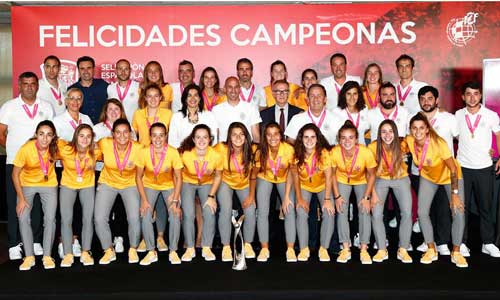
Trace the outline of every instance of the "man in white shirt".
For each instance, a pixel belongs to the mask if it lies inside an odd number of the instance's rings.
[[[239,122],[243,123],[251,134],[253,142],[258,143],[260,142],[259,124],[262,120],[256,107],[249,103],[240,100],[240,86],[238,78],[231,76],[226,79],[225,84],[226,93],[227,97],[227,101],[215,106],[212,111],[214,114],[218,123],[219,130],[218,141],[226,141],[228,128],[232,122]]]
[[[336,108],[338,100],[338,95],[343,85],[347,81],[356,81],[361,85],[362,81],[359,76],[355,76],[347,75],[346,71],[347,67],[347,60],[345,55],[341,53],[334,53],[330,58],[330,63],[331,71],[333,75],[325,78],[320,81],[320,84],[324,86],[328,99],[326,107],[328,110],[332,110]]]
[[[61,63],[58,57],[53,55],[48,55],[44,60],[44,76],[39,81],[39,88],[37,94],[38,98],[45,101],[50,103],[54,110],[56,116],[64,112],[66,108],[64,101],[64,97],[67,89],[66,83],[58,78],[60,70]]]
[[[337,135],[338,131],[343,124],[341,121],[341,117],[334,113],[326,109],[326,89],[320,84],[312,84],[307,92],[309,109],[305,112],[300,113],[294,116],[288,124],[285,131],[285,135],[287,136],[287,141],[294,145],[299,130],[305,125],[311,123],[316,125],[331,145],[337,144]]]
[[[471,207],[472,197],[476,201],[479,212],[480,222],[480,235],[483,243],[482,252],[493,257],[500,257],[500,250],[494,245],[495,231],[492,211],[497,212],[493,205],[493,188],[495,172],[499,175],[500,159],[494,167],[490,154],[492,142],[492,133],[495,133],[497,149],[500,149],[500,120],[498,114],[482,105],[481,85],[476,82],[467,82],[462,88],[462,99],[465,104],[465,108],[458,110],[455,114],[457,120],[459,132],[459,139],[457,159],[462,168],[465,194],[465,218],[466,224],[461,252],[468,252],[466,245],[468,234],[468,217]]]
[[[131,69],[130,62],[125,59],[121,59],[116,62],[115,70],[117,78],[116,82],[109,85],[107,91],[108,98],[114,98],[121,101],[127,118],[130,123],[132,123],[133,116],[135,112],[138,108],[139,96],[139,82],[130,79],[131,75]]]
[[[253,72],[253,64],[250,59],[246,58],[240,58],[237,62],[236,69],[241,88],[240,95],[240,100],[250,103],[254,105],[260,110],[264,109],[267,107],[263,89],[252,82]]]
[[[12,260],[22,258],[20,242],[20,237],[18,229],[18,220],[16,212],[17,198],[11,176],[13,168],[13,162],[16,155],[21,146],[34,136],[36,127],[38,123],[44,120],[51,120],[54,114],[54,110],[50,103],[37,98],[38,84],[39,80],[36,74],[31,72],[24,72],[19,77],[18,82],[20,94],[18,97],[4,103],[0,109],[0,145],[6,148],[7,155],[5,172],[6,178],[6,194],[8,225],[9,258]],[[43,250],[39,242],[41,238],[42,219],[40,201],[35,201],[33,205],[31,222],[34,230],[35,242],[34,248],[36,256],[43,254]],[[30,245],[23,245],[26,247]]]
[[[414,59],[408,55],[404,54],[397,58],[395,62],[400,80],[396,85],[397,91],[397,100],[399,105],[404,107],[408,110],[411,115],[416,114],[420,109],[418,95],[418,91],[423,87],[429,84],[418,81],[413,78],[413,73],[415,65]]]
[[[184,60],[179,63],[178,70],[178,76],[179,82],[175,82],[171,84],[173,91],[173,97],[171,109],[173,113],[178,112],[182,107],[181,97],[185,87],[189,85],[194,83],[195,72],[193,64],[190,61]]]

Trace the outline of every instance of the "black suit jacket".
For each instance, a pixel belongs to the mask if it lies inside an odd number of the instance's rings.
[[[279,123],[279,120],[276,120],[275,115],[275,105],[272,106],[267,108],[261,111],[260,110],[260,114],[262,121],[260,124],[260,130],[262,130],[269,123],[273,121]],[[288,104],[288,109],[287,124],[289,123],[293,116],[299,113],[303,112],[304,111],[300,108],[290,104]]]

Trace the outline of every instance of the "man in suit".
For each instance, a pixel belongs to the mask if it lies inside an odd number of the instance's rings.
[[[289,84],[286,80],[278,80],[273,83],[272,90],[273,96],[276,100],[276,104],[272,106],[261,111],[260,114],[262,120],[261,127],[261,131],[269,123],[273,121],[279,124],[283,132],[285,131],[286,127],[294,115],[295,115],[303,111],[303,110],[295,106],[288,103],[289,93],[290,93]]]

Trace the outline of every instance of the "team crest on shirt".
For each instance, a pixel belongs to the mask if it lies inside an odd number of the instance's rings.
[[[354,168],[354,169],[356,172],[360,172],[361,169],[359,165],[358,167],[357,164]]]
[[[127,164],[127,168],[133,168],[135,164],[135,162],[133,161],[129,161]]]

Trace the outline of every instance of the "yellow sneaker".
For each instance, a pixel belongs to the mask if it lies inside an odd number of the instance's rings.
[[[383,262],[384,260],[388,260],[388,253],[387,249],[382,249],[384,250],[378,250],[376,254],[373,258],[373,262]]]
[[[182,259],[183,262],[188,262],[192,261],[192,257],[193,259],[196,255],[196,253],[194,247],[189,247],[191,248],[187,248],[181,259]]]
[[[245,243],[244,246],[245,254],[245,258],[251,259],[256,257],[256,255],[253,249],[251,244],[249,243]]]
[[[116,260],[116,255],[113,249],[111,248],[107,248],[109,249],[106,249],[104,254],[102,258],[99,260],[99,264],[102,265],[107,265],[111,262]]]
[[[432,248],[429,248],[422,256],[420,260],[421,263],[424,264],[430,264],[438,259],[438,255],[436,250]]]
[[[297,258],[294,250],[293,247],[288,247],[287,251],[286,252],[286,261],[289,262],[297,262]]]
[[[71,267],[74,262],[74,256],[71,254],[66,254],[63,258],[60,264],[60,267]]]
[[[340,251],[339,256],[338,256],[336,261],[339,263],[347,263],[351,258],[351,253],[350,249],[346,248]]]
[[[233,261],[232,251],[230,247],[231,246],[224,246],[222,252],[222,261],[225,262],[229,262]]]
[[[413,261],[410,255],[409,255],[407,250],[403,248],[399,248],[397,252],[397,259],[404,263],[408,264],[413,262]]]
[[[44,268],[47,269],[53,269],[55,268],[55,264],[54,259],[50,256],[43,256],[42,260]]]
[[[257,261],[260,262],[267,262],[270,257],[270,252],[268,248],[262,248],[260,251],[259,256],[258,254]]]
[[[91,255],[89,251],[82,251],[82,253],[80,257],[80,262],[85,266],[89,266],[94,265],[94,260]]]
[[[205,261],[214,261],[216,258],[210,247],[202,247],[202,257],[205,258]]]
[[[370,265],[372,264],[372,260],[367,250],[361,250],[360,255],[360,260],[363,265]]]
[[[156,262],[158,261],[158,257],[156,251],[152,250],[150,250],[144,258],[140,261],[140,265],[147,266],[154,262]],[[130,253],[130,250],[129,251]]]
[[[302,261],[303,262],[308,260],[310,256],[310,251],[308,247],[306,247],[300,251],[298,256],[297,257],[298,261]]]
[[[468,264],[465,258],[460,252],[461,251],[453,251],[451,254],[451,262],[455,264],[457,267],[462,268],[467,268],[468,266]]]
[[[181,264],[181,260],[178,255],[176,251],[170,251],[169,255],[169,259],[170,263],[174,265]]]
[[[320,247],[319,251],[318,252],[319,261],[322,262],[330,262],[330,257],[326,248]]]
[[[158,251],[162,252],[167,251],[168,251],[168,247],[163,237],[159,236],[156,241],[157,243],[157,247]]]
[[[145,241],[146,240],[142,239],[137,248],[136,251],[140,253],[146,252],[147,250],[146,246]]]
[[[23,259],[23,263],[19,266],[19,270],[21,271],[25,271],[30,270],[34,265],[35,267],[35,256],[28,256]]]
[[[134,248],[129,248],[128,255],[128,262],[131,263],[137,263],[139,262],[139,258],[137,252],[138,251]]]

